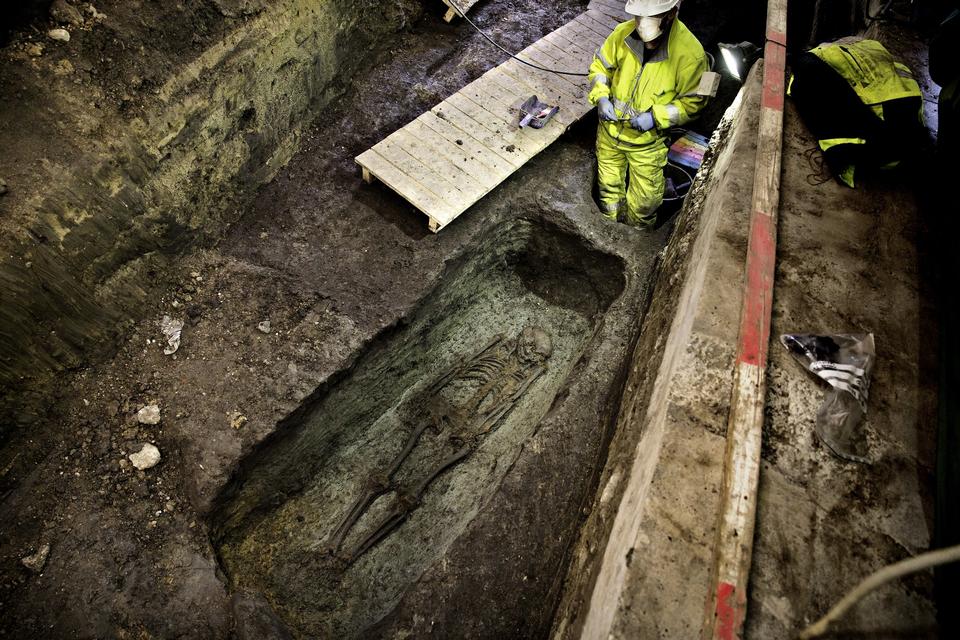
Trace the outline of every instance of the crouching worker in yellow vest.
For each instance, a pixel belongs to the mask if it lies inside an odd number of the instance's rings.
[[[686,123],[706,104],[706,98],[696,95],[702,74],[708,70],[707,58],[699,41],[677,17],[680,0],[628,0],[624,10],[637,18],[617,26],[596,53],[589,72],[591,86],[588,101],[597,107],[600,121],[597,140],[598,179],[601,205],[605,214],[612,219],[625,218],[628,223],[650,229],[656,221],[656,212],[663,199],[665,183],[663,171],[667,161],[667,129]]]

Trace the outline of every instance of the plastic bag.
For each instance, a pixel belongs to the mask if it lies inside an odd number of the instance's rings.
[[[535,129],[539,129],[545,126],[554,115],[559,111],[559,107],[549,105],[540,101],[536,95],[533,95],[524,102],[520,107],[520,112],[519,127],[523,128],[528,125]]]
[[[846,334],[824,335],[802,334],[783,334],[780,339],[783,345],[810,371],[828,383],[830,387],[817,414],[815,431],[820,440],[837,456],[847,460],[866,463],[871,461],[865,456],[866,442],[859,428],[866,413],[869,394],[870,377],[875,359],[875,346],[873,334]]]

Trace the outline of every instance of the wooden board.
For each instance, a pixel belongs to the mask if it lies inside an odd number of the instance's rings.
[[[443,228],[509,177],[519,168],[552,143],[591,109],[587,99],[589,87],[585,76],[558,74],[534,68],[525,63],[572,74],[586,74],[595,52],[616,24],[616,20],[601,11],[588,11],[579,17],[583,22],[571,22],[527,47],[513,58],[492,69],[356,158],[367,182],[378,179],[427,216],[430,229],[435,232]],[[545,127],[539,130],[518,127],[519,107],[532,94],[542,101],[559,107],[559,111]],[[464,12],[476,3],[468,0],[454,0]]]
[[[762,436],[765,413],[767,356],[769,347],[775,276],[783,133],[783,119],[786,60],[787,0],[768,0],[766,38],[763,69],[763,82],[749,232],[745,261],[744,291],[728,423],[721,512],[717,525],[718,533],[712,569],[713,583],[702,637],[717,640],[737,640],[744,637],[749,575],[751,567],[761,465]]]
[[[588,5],[588,9],[594,11],[608,15],[622,22],[633,18],[633,16],[624,12],[625,2],[621,0],[591,0]]]
[[[451,22],[454,18],[458,17],[462,14],[464,15],[480,0],[443,0],[444,4],[449,8],[445,14],[444,19],[447,22]],[[458,13],[457,8],[461,11]]]

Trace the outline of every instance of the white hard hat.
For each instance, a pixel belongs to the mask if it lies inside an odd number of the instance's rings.
[[[659,15],[672,9],[679,4],[680,0],[627,0],[625,8],[625,12],[635,16],[646,17]]]

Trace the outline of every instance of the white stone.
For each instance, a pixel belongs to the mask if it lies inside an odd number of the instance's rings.
[[[155,446],[149,443],[144,445],[138,453],[133,453],[128,456],[135,468],[139,470],[145,470],[151,468],[160,462],[161,456],[159,449]]]
[[[147,425],[155,425],[159,423],[161,418],[160,409],[158,405],[155,404],[151,405],[145,406],[138,411],[137,415],[137,419],[139,423]]]
[[[270,320],[265,320],[260,322],[257,327],[259,331],[265,334],[269,334],[271,331],[271,324]]]
[[[65,42],[69,42],[70,38],[70,33],[66,29],[58,28],[51,30],[47,32],[48,37],[54,40]]]

